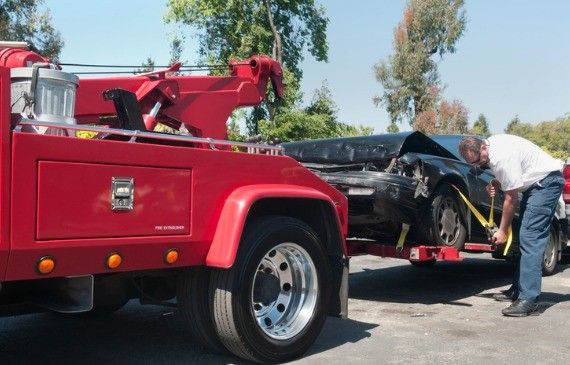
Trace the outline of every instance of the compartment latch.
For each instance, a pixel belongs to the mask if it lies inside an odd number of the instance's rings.
[[[113,211],[122,210],[133,210],[134,204],[134,178],[130,177],[112,177],[112,192],[111,203]]]

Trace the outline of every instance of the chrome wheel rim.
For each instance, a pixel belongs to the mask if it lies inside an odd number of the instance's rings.
[[[269,337],[279,340],[286,340],[292,338],[304,329],[311,320],[317,303],[318,293],[318,279],[315,265],[307,251],[295,243],[288,242],[280,244],[267,252],[259,263],[254,276],[250,303],[258,326]]]
[[[452,245],[458,237],[460,228],[459,208],[454,199],[448,197],[441,200],[438,212],[438,229],[441,240],[446,245]]]

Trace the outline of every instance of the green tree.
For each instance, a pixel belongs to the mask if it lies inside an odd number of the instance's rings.
[[[465,30],[466,19],[463,0],[408,0],[403,18],[394,31],[394,52],[387,61],[381,61],[374,67],[376,78],[383,88],[383,94],[373,99],[375,105],[385,105],[393,124],[406,120],[413,125],[417,117],[425,121],[430,119],[428,115],[420,116],[424,112],[435,112],[441,87],[436,60],[436,54],[440,58],[447,53],[455,53],[455,45]]]
[[[7,41],[23,41],[27,42],[32,50],[53,60],[58,58],[64,43],[60,33],[53,27],[50,12],[47,10],[42,12],[38,9],[44,0],[0,0],[0,39]]]
[[[387,132],[390,133],[398,133],[400,131],[398,125],[395,123],[390,123],[386,129]]]
[[[170,53],[171,57],[169,61],[169,65],[172,65],[179,62],[183,63],[186,62],[182,60],[183,47],[184,43],[184,39],[180,37],[176,36],[174,36],[171,42],[170,49]]]
[[[507,125],[507,126],[504,131],[509,134],[515,134],[511,132],[521,127],[522,123],[518,115],[515,115],[509,122]]]
[[[332,98],[331,92],[326,82],[324,82],[320,89],[315,90],[312,100],[309,106],[303,109],[294,109],[278,114],[273,122],[266,120],[262,120],[259,125],[261,134],[268,140],[277,140],[284,142],[307,139],[328,138],[346,136],[369,135],[373,132],[373,128],[360,126],[354,126],[344,123],[338,121],[338,109]]]
[[[233,58],[246,58],[254,54],[264,54],[271,55],[294,73],[299,80],[302,76],[300,66],[305,48],[317,61],[328,61],[328,47],[326,31],[329,20],[322,6],[317,5],[315,0],[242,0],[238,1],[216,0],[168,0],[167,7],[166,21],[182,23],[188,25],[198,32],[199,52],[206,62],[225,63]]]
[[[570,117],[560,118],[553,121],[545,121],[541,122],[536,125],[521,122],[517,115],[509,124],[505,132],[523,137],[533,142],[538,145],[554,157],[561,159],[565,161],[570,155]]]
[[[474,122],[473,127],[470,131],[471,134],[484,137],[488,137],[491,135],[487,119],[484,114],[480,113],[476,121]]]
[[[154,71],[155,67],[155,61],[151,57],[147,57],[147,59],[143,62],[141,64],[141,68],[138,69],[134,71],[135,74],[151,72]]]

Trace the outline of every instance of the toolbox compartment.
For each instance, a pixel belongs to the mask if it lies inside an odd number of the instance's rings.
[[[162,235],[190,235],[191,184],[192,174],[191,169],[184,169],[54,161],[38,161],[37,203],[36,212],[36,240],[53,240],[87,238],[124,237]],[[113,197],[113,191],[118,195]]]

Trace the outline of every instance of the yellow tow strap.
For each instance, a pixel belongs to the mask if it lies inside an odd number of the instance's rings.
[[[410,225],[405,223],[402,223],[402,228],[397,244],[396,248],[397,252],[402,252],[405,241],[405,239],[409,231]]]
[[[483,227],[487,230],[491,232],[497,229],[497,227],[494,222],[494,197],[491,198],[491,207],[488,221],[457,187],[453,185],[451,185],[458,193],[469,209]],[[503,255],[507,255],[511,245],[512,241],[512,228],[510,225],[507,234],[507,240],[503,254]]]

